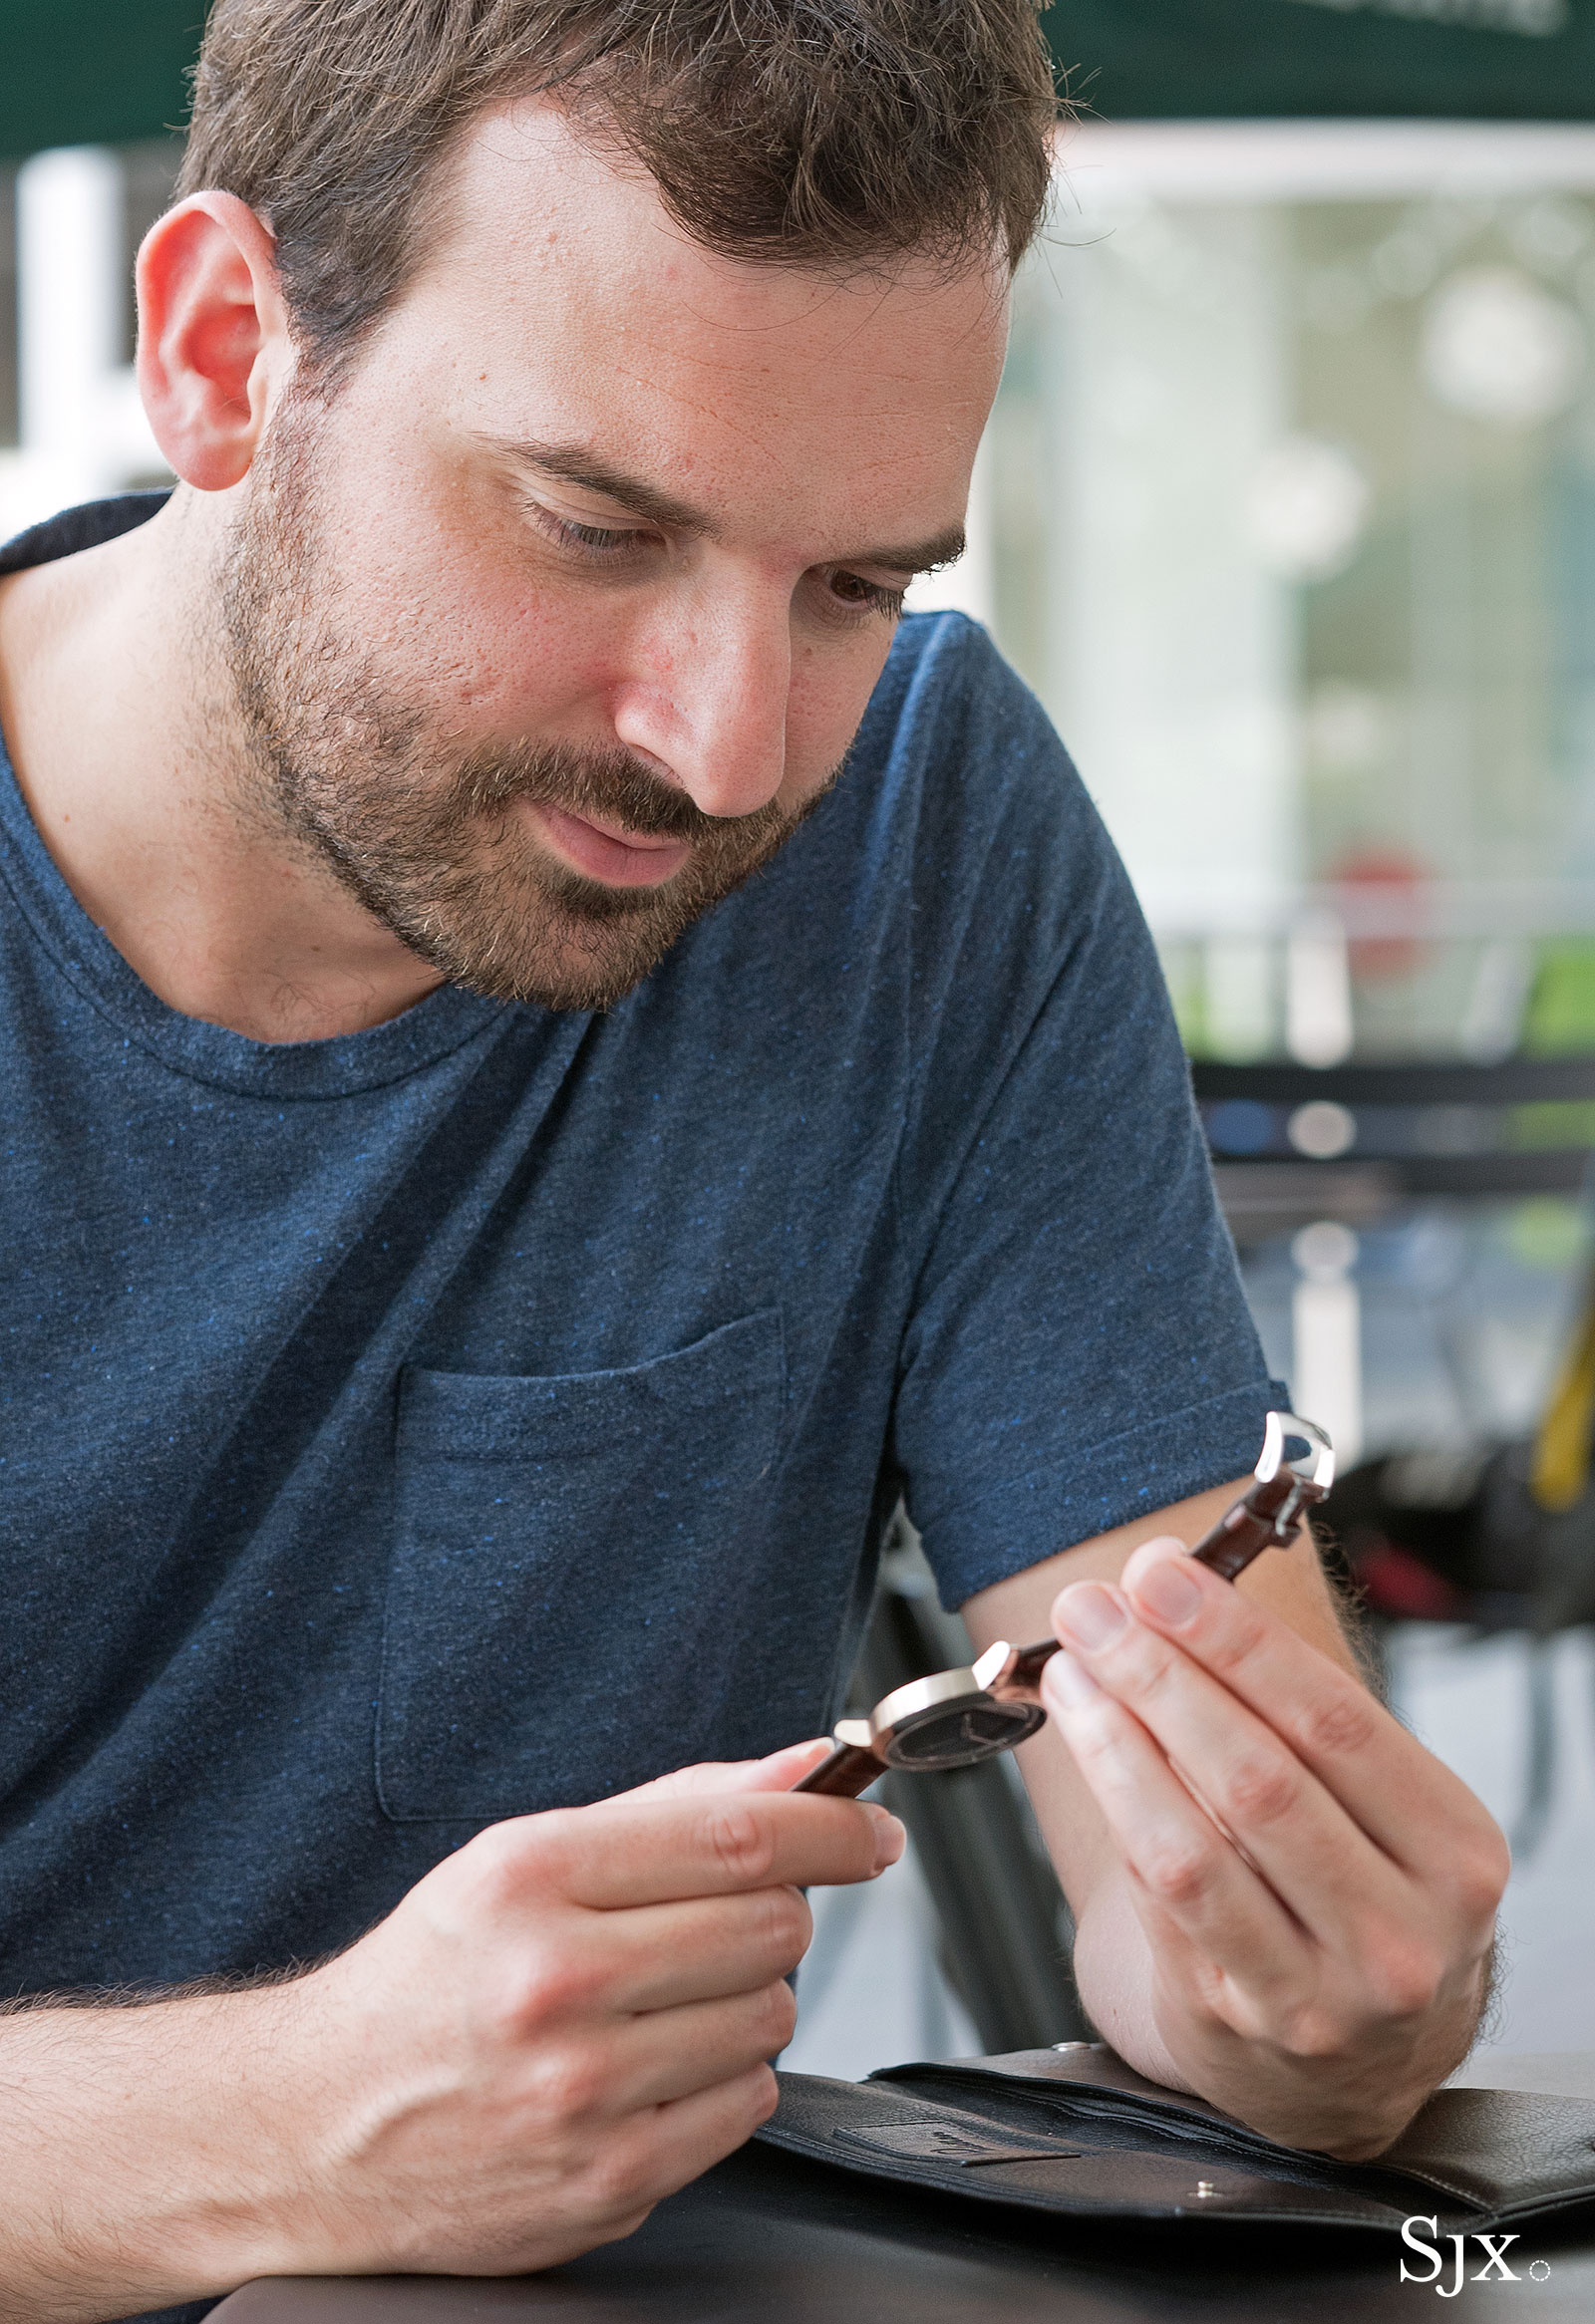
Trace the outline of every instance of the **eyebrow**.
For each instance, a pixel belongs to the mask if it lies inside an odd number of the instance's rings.
[[[707,512],[611,465],[583,445],[570,443],[485,437],[493,449],[509,459],[555,479],[610,499],[626,512],[673,531],[714,541],[720,537],[720,528]],[[965,552],[965,528],[956,522],[917,544],[868,547],[824,562],[841,566],[866,565],[910,577],[953,562]]]

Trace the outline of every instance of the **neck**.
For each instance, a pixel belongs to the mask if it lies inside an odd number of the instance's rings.
[[[321,1038],[366,1028],[404,1012],[438,985],[441,977],[374,919],[322,861],[273,814],[269,785],[250,755],[228,675],[213,582],[227,514],[220,496],[179,490],[155,518],[105,545],[0,581],[0,721],[23,793],[43,839],[77,900],[149,987],[173,1009],[268,1042]]]

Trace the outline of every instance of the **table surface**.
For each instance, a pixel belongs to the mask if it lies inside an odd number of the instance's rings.
[[[1417,2287],[1399,2282],[1400,2249],[1392,2237],[1344,2238],[1299,2229],[1265,2233],[1223,2222],[1080,2226],[884,2186],[754,2145],[659,2206],[636,2235],[536,2277],[509,2279],[421,2278],[258,2280],[213,2310],[214,2324],[465,2324],[508,2318],[577,2324],[1379,2324],[1413,2317]],[[1595,2221],[1527,2230],[1507,2254],[1521,2281],[1467,2282],[1465,2316],[1476,2324],[1586,2324],[1595,2314]],[[1595,2098],[1595,2054],[1480,2059],[1455,2078],[1459,2083]],[[1526,2277],[1530,2260],[1549,2265],[1543,2281]]]

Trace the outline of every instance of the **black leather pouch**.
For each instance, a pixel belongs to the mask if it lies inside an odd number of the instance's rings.
[[[1436,2218],[1441,2235],[1516,2224],[1595,2201],[1595,2102],[1486,2090],[1443,2090],[1433,2096],[1395,2146],[1372,2164],[1350,2165],[1275,2144],[1206,2104],[1148,2083],[1103,2046],[1079,2044],[981,2059],[885,2068],[860,2084],[783,2073],[779,2111],[757,2136],[768,2143],[862,2176],[1079,2217],[1203,2218],[1398,2231],[1409,2217]]]

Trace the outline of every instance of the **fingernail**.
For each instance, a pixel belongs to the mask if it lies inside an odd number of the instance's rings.
[[[1059,1708],[1065,1710],[1080,1707],[1101,1695],[1102,1690],[1092,1676],[1066,1652],[1051,1657],[1043,1672],[1042,1691],[1054,1700]]]
[[[1172,1626],[1181,1626],[1192,1619],[1201,1606],[1203,1594],[1190,1570],[1188,1558],[1169,1558],[1152,1564],[1136,1577],[1132,1592],[1134,1598],[1162,1621]]]
[[[898,1861],[902,1854],[906,1836],[903,1825],[886,1810],[872,1803],[864,1803],[874,1828],[875,1854],[875,1870],[879,1873]]]
[[[1097,1583],[1080,1583],[1065,1591],[1058,1604],[1057,1619],[1069,1642],[1090,1651],[1105,1647],[1125,1626],[1126,1612],[1116,1593]]]

